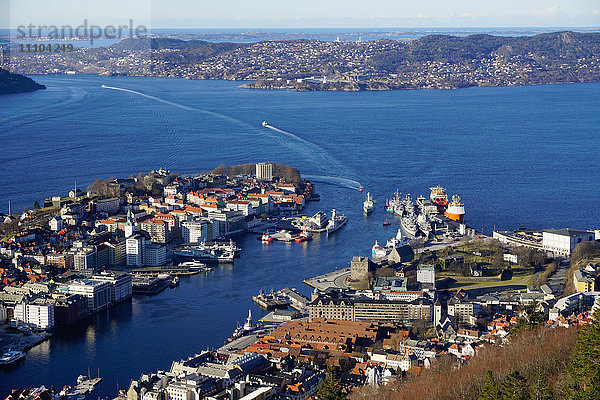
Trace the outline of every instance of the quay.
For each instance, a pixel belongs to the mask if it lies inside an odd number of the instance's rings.
[[[132,280],[132,293],[135,294],[153,295],[157,294],[161,292],[171,285],[171,281],[168,279],[163,279],[147,277],[134,277]]]
[[[277,292],[272,291],[270,294],[266,294],[261,290],[258,295],[252,297],[253,302],[263,309],[269,310],[273,309],[282,308],[286,308],[290,305],[290,301],[288,299]]]
[[[313,288],[317,289],[321,291],[325,291],[330,288],[337,289],[347,289],[348,285],[346,284],[346,280],[350,274],[350,268],[344,268],[339,270],[333,271],[326,274],[306,279],[302,282]]]

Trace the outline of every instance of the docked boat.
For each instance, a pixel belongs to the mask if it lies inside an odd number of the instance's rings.
[[[373,211],[374,207],[374,201],[372,197],[368,191],[367,196],[367,197],[363,204],[363,210],[365,214],[369,214]]]
[[[190,249],[184,249],[173,251],[173,254],[182,257],[195,259],[193,260],[212,262],[234,262],[235,253],[218,249],[212,249],[208,250],[201,247],[195,247]]]
[[[249,313],[245,323],[242,327],[238,321],[237,326],[230,337],[227,340],[227,342],[231,342],[241,337],[249,334],[253,331],[257,329],[257,326],[253,324],[251,310],[249,310]]]
[[[307,230],[303,230],[294,240],[296,242],[303,242],[307,241],[312,240],[313,236],[312,233],[308,232]]]
[[[259,240],[266,243],[273,242],[274,240],[273,236],[268,233],[270,232],[267,231],[261,235],[258,239]]]
[[[405,232],[409,235],[415,237],[418,235],[418,224],[416,215],[412,212],[406,212],[401,218],[401,225]]]
[[[193,261],[185,261],[178,264],[178,266],[183,268],[187,268],[190,270],[202,270],[206,269],[206,264],[202,263],[201,262],[192,260]]]
[[[175,276],[171,281],[171,282],[170,286],[173,287],[171,288],[179,286],[180,282],[180,281],[179,277]]]
[[[430,201],[438,207],[439,212],[443,212],[448,205],[448,198],[446,193],[446,189],[439,185],[430,188]]]
[[[387,212],[392,213],[396,212],[396,211],[400,206],[401,208],[402,201],[400,198],[400,193],[396,190],[392,199],[388,199],[386,202],[385,208]]]
[[[332,209],[332,215],[327,225],[326,230],[327,234],[332,233],[340,229],[347,223],[348,219],[348,218],[342,215],[338,215],[336,209]]]
[[[0,365],[9,365],[18,361],[24,358],[25,357],[25,353],[21,351],[8,351],[1,355],[0,357]]]
[[[465,212],[464,205],[461,201],[460,197],[456,195],[453,195],[452,200],[449,204],[444,214],[447,217],[455,221],[462,223],[463,221]]]

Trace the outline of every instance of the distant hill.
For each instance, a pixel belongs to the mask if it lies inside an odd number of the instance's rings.
[[[494,36],[485,34],[470,35],[465,37],[460,37],[444,35],[430,35],[408,42],[398,50],[386,52],[373,57],[371,65],[379,69],[392,72],[402,70],[404,66],[415,62],[434,61],[441,61],[457,63],[463,63],[475,59],[490,58],[498,55],[507,57],[520,56],[540,62],[547,66],[559,63],[572,62],[578,59],[596,56],[600,55],[600,33],[581,33],[566,31],[529,36],[513,37]]]
[[[30,92],[46,88],[45,86],[37,83],[30,78],[22,75],[17,74],[13,74],[5,70],[0,68],[0,94],[13,94],[17,93]]]

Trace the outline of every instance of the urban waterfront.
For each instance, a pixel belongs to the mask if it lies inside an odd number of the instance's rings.
[[[58,332],[53,338],[28,352],[26,362],[13,370],[0,373],[0,390],[4,394],[13,386],[32,384],[71,385],[78,374],[99,370],[104,379],[94,394],[103,397],[115,396],[117,379],[121,388],[145,371],[168,368],[172,360],[221,344],[252,307],[252,297],[258,290],[291,286],[308,293],[301,280],[345,265],[352,255],[367,254],[374,239],[384,240],[393,235],[397,226],[382,227],[384,201],[397,186],[403,193],[426,194],[429,186],[440,183],[461,195],[467,207],[467,223],[489,233],[492,228],[594,226],[593,210],[600,197],[591,178],[600,171],[595,159],[600,146],[596,136],[600,117],[594,113],[600,103],[597,84],[382,93],[305,93],[247,91],[235,88],[235,82],[86,77],[36,77],[49,91],[2,98],[0,137],[10,150],[1,156],[3,167],[22,178],[1,177],[1,204],[30,205],[33,201],[70,189],[75,181],[85,187],[95,178],[134,174],[163,166],[174,171],[194,172],[210,169],[221,163],[270,160],[298,167],[302,173],[312,175],[323,201],[308,205],[305,214],[337,207],[351,219],[347,227],[328,238],[318,237],[309,244],[258,243],[251,234],[237,239],[243,253],[233,268],[220,267],[208,275],[185,278],[179,288],[151,297],[139,297],[94,317],[88,324]],[[362,217],[362,195],[352,188],[352,183],[335,177],[357,181],[375,195],[377,211],[369,217]],[[103,83],[157,97],[99,89]],[[275,133],[259,127],[263,119],[284,131]],[[36,169],[30,169],[32,155],[36,160]],[[118,114],[125,106],[131,112]]]

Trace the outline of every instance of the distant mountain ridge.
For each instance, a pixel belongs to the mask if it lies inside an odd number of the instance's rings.
[[[22,75],[16,74],[11,73],[5,70],[0,68],[0,95],[5,94],[13,94],[27,92],[31,92],[42,89],[46,89],[45,86],[37,83],[32,79]]]

